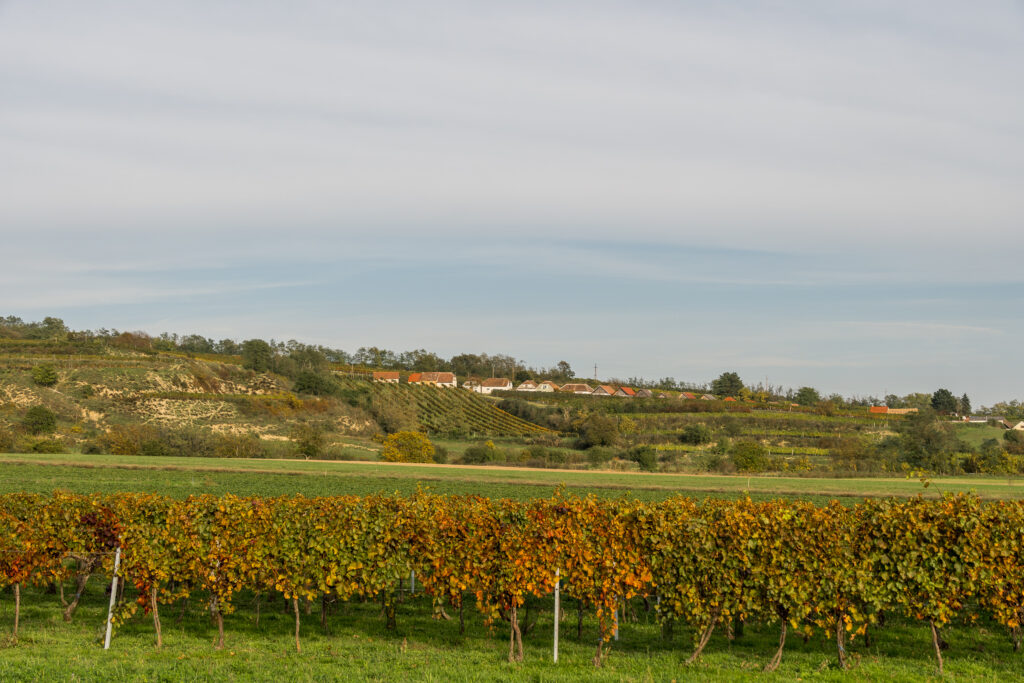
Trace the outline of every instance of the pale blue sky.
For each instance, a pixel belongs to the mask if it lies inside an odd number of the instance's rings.
[[[348,349],[374,344],[391,348],[504,352],[544,366],[564,358],[581,372],[597,363],[603,376],[673,376],[700,383],[732,369],[747,379],[861,395],[948,388],[986,403],[1024,396],[1019,348],[1024,328],[1024,230],[1024,7],[1018,2],[795,3],[535,2],[498,3],[36,2],[7,0],[0,7],[0,313],[31,318],[57,314],[74,326],[198,332],[211,336],[296,338]]]

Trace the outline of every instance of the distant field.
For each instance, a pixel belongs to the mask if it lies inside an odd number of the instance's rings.
[[[179,497],[196,494],[278,495],[300,493],[307,495],[367,494],[381,492],[411,494],[422,486],[441,494],[474,494],[523,500],[551,495],[560,484],[578,495],[592,493],[606,498],[627,495],[646,500],[660,500],[674,495],[733,497],[749,492],[753,498],[794,497],[815,501],[887,496],[937,495],[946,491],[972,491],[987,499],[1024,498],[1024,482],[990,477],[935,478],[926,489],[919,479],[893,478],[809,478],[797,477],[652,474],[434,465],[416,465],[288,460],[263,460],[62,454],[4,454],[0,456],[0,492],[47,492],[57,488],[78,492],[146,491]]]

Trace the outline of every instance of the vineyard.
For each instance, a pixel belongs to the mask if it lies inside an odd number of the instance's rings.
[[[512,415],[498,408],[490,401],[470,391],[424,386],[378,384],[372,386],[373,393],[384,401],[391,401],[415,407],[418,424],[431,434],[438,434],[512,436],[527,436],[554,432],[545,428]],[[358,384],[355,380],[348,380],[350,386]],[[357,382],[365,387],[368,382]]]
[[[953,623],[988,620],[1004,630],[1019,651],[1024,613],[1024,502],[982,502],[965,494],[934,500],[869,500],[851,507],[784,501],[769,502],[675,499],[654,503],[564,496],[525,502],[434,495],[252,498],[201,496],[178,500],[148,494],[54,495],[9,494],[0,499],[0,588],[12,587],[15,605],[13,639],[18,637],[21,589],[26,585],[59,586],[64,620],[71,620],[90,575],[111,575],[117,556],[127,589],[113,612],[115,625],[149,615],[157,648],[162,646],[161,608],[190,599],[205,601],[219,628],[215,647],[224,648],[237,595],[242,591],[289,600],[295,624],[295,649],[302,651],[302,604],[375,600],[389,628],[401,617],[399,596],[410,575],[433,602],[435,617],[462,616],[467,601],[492,624],[506,623],[509,661],[523,659],[522,635],[529,623],[520,612],[530,599],[548,599],[557,587],[573,604],[594,614],[601,630],[592,662],[599,666],[609,658],[608,647],[632,601],[643,599],[669,634],[674,625],[689,627],[695,638],[688,662],[698,660],[716,628],[734,635],[746,625],[774,625],[779,637],[777,650],[764,653],[766,671],[779,667],[788,635],[828,634],[837,666],[846,668],[851,639],[880,637],[896,618],[920,625],[922,648],[929,638],[940,672],[943,666],[944,631]]]

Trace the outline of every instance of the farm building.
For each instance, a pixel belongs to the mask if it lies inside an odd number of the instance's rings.
[[[616,391],[614,393],[615,396],[624,397],[629,397],[631,398],[636,396],[636,391],[629,387],[621,387]]]
[[[591,394],[593,390],[589,385],[581,383],[571,383],[563,385],[559,391],[578,394]]]
[[[399,383],[399,372],[395,371],[379,371],[373,373],[373,381],[380,383]]]
[[[637,398],[649,398],[653,397],[653,392],[649,389],[638,389],[635,394]]]
[[[505,391],[510,390],[514,387],[510,379],[504,378],[489,378],[484,380],[474,389],[477,393],[490,394],[494,391]]]
[[[450,372],[425,372],[421,373],[414,373],[409,376],[408,383],[411,384],[428,385],[442,387],[449,387],[453,388],[457,386],[456,376]]]
[[[537,391],[544,392],[555,392],[560,390],[559,386],[553,382],[548,380],[540,383],[537,387]]]
[[[690,392],[682,392],[679,398],[689,400],[697,400],[698,398],[696,395]]]
[[[616,392],[615,388],[609,385],[602,385],[595,388],[591,393],[592,395],[597,396],[610,396],[615,395]]]
[[[533,392],[538,391],[538,387],[537,383],[532,380],[526,380],[516,387],[516,391]]]
[[[1019,431],[1024,431],[1024,421],[1019,421],[1015,423],[1005,419],[1002,421],[1002,425],[1005,429]]]

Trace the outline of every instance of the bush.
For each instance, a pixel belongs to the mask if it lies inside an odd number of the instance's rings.
[[[258,435],[252,434],[221,434],[215,438],[214,453],[216,457],[229,458],[257,458],[265,456],[263,446]]]
[[[658,462],[657,451],[651,446],[644,445],[635,447],[628,451],[628,458],[632,461],[636,463],[641,471],[650,472],[658,471]]]
[[[52,454],[59,453],[63,453],[65,450],[64,444],[60,441],[55,439],[43,439],[34,441],[30,444],[28,450],[34,453],[48,453]]]
[[[318,395],[329,395],[337,392],[338,386],[334,379],[326,374],[310,370],[306,370],[299,373],[294,384],[294,391],[298,393],[302,393]]]
[[[481,444],[477,444],[469,447],[464,451],[461,459],[464,464],[485,464],[491,462],[502,461],[506,460],[504,451],[496,447],[492,440]]]
[[[768,469],[769,461],[766,450],[762,444],[751,441],[743,441],[734,445],[730,454],[732,462],[738,472],[759,472]]]
[[[447,448],[443,446],[435,444],[434,447],[435,451],[433,457],[434,463],[444,464],[449,461],[449,452]]]
[[[291,436],[296,453],[306,459],[319,458],[324,454],[325,440],[324,430],[319,426],[306,423],[301,423],[294,426],[291,431]]]
[[[593,447],[586,450],[587,459],[590,465],[596,467],[606,464],[612,460],[618,454],[614,449],[605,447]]]
[[[30,434],[35,435],[51,433],[55,431],[57,423],[57,418],[55,413],[44,406],[32,406],[26,413],[22,421],[23,428]]]
[[[435,448],[428,438],[422,433],[410,431],[402,431],[389,435],[384,441],[384,446],[381,452],[381,459],[390,462],[423,463],[429,463],[434,462]]]
[[[31,370],[31,375],[33,380],[37,385],[44,386],[52,386],[56,384],[58,379],[57,371],[54,365],[49,363],[45,363],[34,366]]]
[[[711,443],[713,436],[712,430],[704,423],[687,425],[679,435],[680,442],[685,444],[700,445]]]
[[[613,446],[617,443],[619,438],[618,423],[616,419],[607,415],[593,414],[586,419],[581,428],[580,447],[586,449],[596,446]]]
[[[14,434],[9,430],[0,426],[0,452],[9,452],[13,449],[15,440]]]

